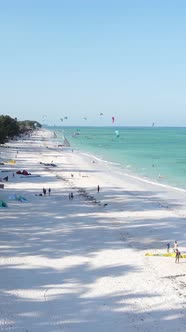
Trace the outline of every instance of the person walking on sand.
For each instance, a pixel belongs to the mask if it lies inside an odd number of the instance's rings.
[[[98,184],[97,189],[98,194],[100,191],[100,186]]]
[[[170,247],[170,243],[168,241],[167,246],[167,253],[169,253]]]
[[[173,246],[173,250],[175,253],[178,248],[178,244],[177,241],[175,241]]]
[[[47,189],[43,188],[43,193],[45,197],[46,195],[46,190]]]
[[[51,193],[51,188],[48,189],[49,197]]]
[[[70,194],[69,192],[69,200],[73,200],[74,196],[72,191]]]
[[[179,259],[181,254],[179,250],[177,248],[176,250],[175,263],[179,263]]]

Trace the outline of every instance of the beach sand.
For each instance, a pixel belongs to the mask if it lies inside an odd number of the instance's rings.
[[[125,173],[116,165],[99,160],[92,156],[70,148],[58,148],[56,143],[52,138],[53,133],[46,130],[38,130],[29,138],[7,143],[7,148],[0,147],[1,160],[16,159],[16,165],[8,164],[1,166],[1,176],[9,176],[9,181],[4,183],[5,188],[0,190],[0,199],[7,201],[8,207],[0,209],[0,287],[1,291],[0,302],[0,331],[33,332],[63,331],[72,332],[87,332],[160,331],[186,331],[186,259],[181,259],[178,265],[172,257],[147,257],[144,253],[165,253],[167,241],[173,244],[177,239],[181,253],[186,252],[185,224],[186,220],[186,192],[153,183]],[[16,175],[15,171],[24,169],[31,173],[31,176]],[[27,199],[26,203],[13,199],[21,195]],[[38,196],[44,188],[48,189],[46,196]],[[70,191],[74,194],[73,200],[69,200]],[[56,164],[56,167],[43,164]],[[51,196],[47,193],[51,187]],[[96,192],[99,184],[100,192]]]

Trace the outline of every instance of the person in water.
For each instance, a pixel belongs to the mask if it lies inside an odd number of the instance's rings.
[[[98,184],[97,189],[98,194],[100,191],[100,186]]]

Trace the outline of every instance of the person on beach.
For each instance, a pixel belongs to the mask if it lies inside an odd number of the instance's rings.
[[[170,247],[170,243],[168,241],[167,246],[167,253],[169,253]]]
[[[179,263],[179,259],[181,254],[179,250],[177,248],[176,250],[175,263]]]
[[[70,193],[69,194],[69,200],[73,200],[74,194],[73,196],[73,192],[72,192]]]
[[[51,193],[51,188],[48,189],[49,197]]]
[[[178,249],[178,245],[177,241],[175,241],[173,246],[173,250],[175,253]]]
[[[98,194],[100,191],[100,186],[98,184],[97,189]]]
[[[43,188],[43,195],[46,196],[46,190],[47,189]]]
[[[70,194],[69,192],[69,200],[73,200],[74,196],[72,191]]]

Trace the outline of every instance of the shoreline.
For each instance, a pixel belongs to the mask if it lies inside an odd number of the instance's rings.
[[[93,162],[93,157],[71,148],[58,149],[55,142],[51,140],[51,134],[46,130],[41,130],[24,140],[9,143],[8,156],[15,154],[15,146],[18,151],[15,166],[6,165],[2,167],[12,170],[25,169],[31,173],[31,177],[12,176],[0,192],[7,200],[8,208],[0,209],[0,225],[1,229],[0,242],[0,263],[2,272],[0,277],[1,291],[0,307],[1,311],[0,329],[29,330],[40,332],[51,332],[66,328],[71,332],[104,331],[138,331],[184,331],[186,326],[185,288],[183,288],[186,260],[182,259],[179,264],[174,264],[174,258],[144,256],[148,252],[160,253],[166,251],[166,243],[178,241],[181,253],[186,252],[186,242],[184,233],[185,221],[185,197],[182,193],[155,186],[124,174],[115,166],[99,161]],[[8,198],[10,194],[23,195],[28,202],[12,200]],[[42,187],[51,188],[51,196],[47,193],[46,197],[35,195],[42,192]],[[68,195],[71,191],[75,194],[73,200],[69,200]],[[99,184],[100,192],[96,192]]]
[[[173,186],[154,181],[150,179],[145,178],[139,175],[140,174],[136,174],[132,172],[130,173],[132,174],[126,173],[126,167],[123,167],[121,164],[110,161],[105,160],[98,157],[90,153],[82,152],[81,150],[81,154],[83,154],[88,156],[91,158],[102,162],[108,164],[115,166],[118,166],[120,169],[120,173],[123,169],[124,171],[124,175],[129,177],[132,178],[139,180],[143,182],[145,182],[156,186],[165,187],[165,188],[177,191],[185,192],[186,194],[186,189]]]
[[[94,160],[94,166],[95,166],[97,162],[103,170],[104,167],[108,168],[110,173],[117,175],[118,176],[116,177],[121,179],[123,177],[127,183],[130,183],[132,179],[133,180],[135,185],[137,182],[137,186],[141,186],[142,184],[142,187],[147,185],[150,190],[153,191],[160,190],[158,191],[163,192],[163,197],[160,193],[160,202],[162,199],[169,201],[173,199],[180,202],[181,207],[180,205],[179,207],[181,211],[177,211],[175,208],[175,213],[180,214],[181,212],[182,217],[186,216],[186,209],[185,205],[186,197],[186,189],[181,188],[172,186],[167,184],[165,184],[148,179],[136,174],[131,172],[129,173],[126,172],[126,168],[122,167],[123,166],[118,163],[117,163],[110,161],[105,160],[95,155],[88,152],[82,151],[77,148],[71,145],[70,149],[72,149],[78,153],[80,154],[78,155],[84,156],[86,161],[87,162],[91,165]],[[167,209],[169,205],[169,203],[168,202],[167,205]],[[165,194],[164,192],[165,189]]]
[[[134,156],[130,150],[130,145],[129,148],[129,153],[126,152],[126,156],[120,157],[114,152],[114,147],[115,143],[111,144],[109,148],[111,154],[109,157],[108,153],[104,152],[103,148],[99,148],[95,151],[95,147],[98,143],[94,131],[90,132],[90,138],[96,141],[92,144],[93,141],[85,141],[88,134],[88,129],[87,131],[85,127],[85,131],[82,131],[82,140],[78,144],[78,140],[70,140],[71,144],[75,143],[75,147],[80,149],[82,148],[85,153],[89,153],[93,155],[97,156],[97,158],[105,160],[105,162],[115,163],[120,165],[124,172],[148,180],[152,182],[157,183],[174,188],[186,190],[185,181],[185,174],[182,169],[181,164],[177,169],[176,163],[173,162],[172,171],[169,167],[170,160],[166,160],[162,155],[162,151],[159,156],[159,157],[154,154],[148,158],[141,158],[139,155],[138,161]],[[119,142],[118,140],[119,148],[121,150],[121,144],[124,144],[124,131],[122,134],[122,140]],[[130,138],[131,134],[129,130],[126,135],[126,140]],[[70,131],[67,130],[66,135],[70,138]],[[178,152],[178,164],[181,157]],[[60,130],[57,132],[60,138]],[[148,148],[144,144],[144,149]],[[155,150],[157,150],[157,146],[155,144]],[[142,151],[137,149],[136,152]],[[100,135],[98,130],[98,135]],[[173,168],[175,170],[173,173]],[[153,130],[151,134],[154,132]],[[127,150],[127,143],[126,148]]]

